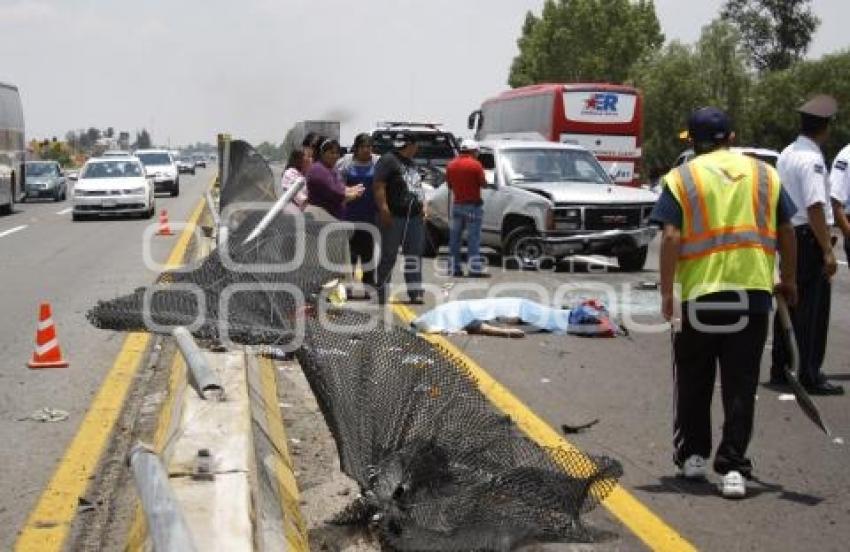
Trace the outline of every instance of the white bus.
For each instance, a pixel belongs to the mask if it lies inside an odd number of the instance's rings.
[[[25,177],[24,165],[25,161],[25,144],[23,111],[19,93],[16,86],[0,82],[0,213],[8,214],[12,212],[13,204],[20,199],[25,189],[24,181]]]

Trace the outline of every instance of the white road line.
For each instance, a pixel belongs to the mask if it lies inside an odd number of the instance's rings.
[[[72,207],[68,207],[68,208],[62,210],[58,212],[55,213],[58,215],[63,215],[68,213],[72,211],[73,209]]]
[[[5,231],[0,232],[0,238],[7,236],[22,230],[28,227],[28,225],[22,225],[10,229]]]
[[[838,260],[837,262],[842,265],[847,266],[848,266],[848,263],[846,261],[842,261]]]

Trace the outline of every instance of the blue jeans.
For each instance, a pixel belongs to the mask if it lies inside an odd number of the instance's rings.
[[[452,205],[452,217],[449,242],[451,258],[451,268],[453,275],[462,273],[461,244],[464,228],[467,232],[467,258],[471,273],[481,273],[484,268],[483,260],[480,255],[480,247],[483,212],[483,206],[474,204],[457,204]]]
[[[406,283],[408,297],[412,300],[422,297],[422,254],[424,246],[424,224],[421,216],[413,216],[409,218],[403,217],[394,217],[392,226],[386,228],[379,225],[380,235],[380,258],[377,269],[377,278],[376,285],[379,303],[384,303],[387,298],[392,272],[398,256],[399,247],[401,247],[404,263],[403,271]]]

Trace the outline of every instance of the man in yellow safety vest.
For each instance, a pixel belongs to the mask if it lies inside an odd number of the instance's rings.
[[[670,172],[663,178],[663,189],[651,218],[663,226],[660,258],[662,314],[677,327],[673,341],[675,390],[674,459],[682,477],[704,479],[712,445],[710,407],[719,362],[725,420],[721,441],[715,455],[714,469],[722,477],[718,487],[725,498],[740,498],[746,495],[746,479],[751,475],[752,463],[745,455],[752,432],[755,396],[774,291],[782,294],[792,305],[796,300],[795,271],[795,234],[789,220],[797,209],[782,189],[776,170],[761,161],[728,151],[734,135],[729,117],[719,109],[708,107],[695,111],[687,123],[696,158]],[[774,286],[775,258],[778,247],[780,254],[780,284]],[[674,287],[681,302],[681,321],[675,314]]]

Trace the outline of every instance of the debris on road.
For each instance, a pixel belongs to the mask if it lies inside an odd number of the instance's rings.
[[[44,407],[17,421],[33,421],[45,423],[53,423],[65,421],[69,418],[70,414],[66,411],[58,409],[54,409],[49,407]]]
[[[585,430],[589,429],[599,423],[600,420],[598,418],[584,424],[576,425],[562,424],[561,427],[562,431],[566,434],[575,434],[583,432]]]

